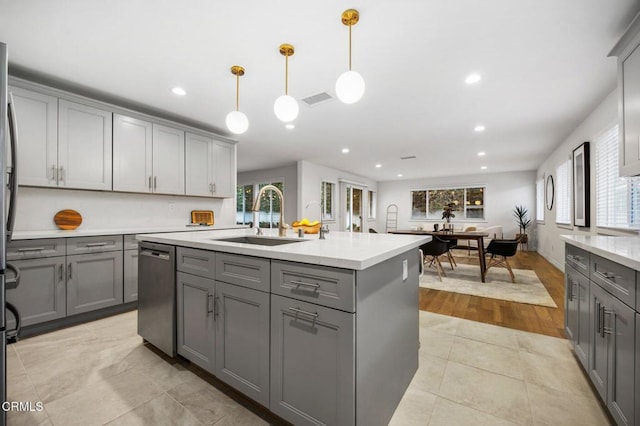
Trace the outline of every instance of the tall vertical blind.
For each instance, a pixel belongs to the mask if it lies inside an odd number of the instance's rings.
[[[603,227],[628,228],[640,228],[640,178],[619,177],[619,149],[618,124],[601,133],[596,139],[596,225]]]
[[[572,191],[572,182],[571,159],[569,159],[557,166],[556,173],[556,194],[555,198],[556,202],[556,223],[563,224],[571,224],[571,213]]]
[[[544,221],[544,177],[542,177],[536,181],[536,221]]]

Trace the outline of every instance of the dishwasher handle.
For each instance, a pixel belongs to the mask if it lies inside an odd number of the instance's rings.
[[[159,259],[169,261],[170,259],[170,253],[165,251],[145,248],[141,248],[140,251],[140,255]]]

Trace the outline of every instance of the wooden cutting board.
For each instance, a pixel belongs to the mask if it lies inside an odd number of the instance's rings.
[[[80,213],[74,210],[70,209],[66,209],[60,211],[55,214],[54,218],[54,222],[60,229],[67,230],[72,230],[78,228],[82,222],[82,217]]]

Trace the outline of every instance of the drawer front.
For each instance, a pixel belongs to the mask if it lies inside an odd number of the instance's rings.
[[[69,255],[85,254],[89,253],[102,252],[118,251],[123,249],[123,235],[112,235],[110,236],[84,237],[72,238],[67,238],[66,249],[66,254]]]
[[[7,246],[7,261],[15,260],[41,258],[59,256],[65,256],[65,238],[55,238],[53,239],[44,239],[24,240],[12,241]]]
[[[589,271],[590,253],[584,250],[569,244],[565,244],[565,255],[566,263],[571,265],[579,272],[585,276],[589,278]]]
[[[217,253],[216,260],[216,280],[262,291],[269,292],[270,284],[270,259],[222,253]]]
[[[355,312],[355,275],[354,271],[329,267],[302,264],[283,261],[272,261],[271,292],[288,297],[350,312]]]
[[[215,261],[216,253],[211,251],[196,249],[181,247],[177,247],[176,254],[177,254],[176,267],[178,271],[183,272],[202,277],[211,279],[215,279]]]
[[[124,250],[136,250],[138,249],[139,241],[135,239],[135,234],[127,234],[129,235],[124,235],[124,240],[123,247],[124,245]]]
[[[636,272],[632,269],[596,255],[591,255],[591,280],[599,285],[626,304],[630,307],[635,307],[636,301]]]

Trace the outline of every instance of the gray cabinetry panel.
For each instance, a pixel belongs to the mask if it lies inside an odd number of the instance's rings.
[[[181,355],[207,371],[213,374],[215,370],[215,337],[214,314],[214,303],[215,281],[205,278],[178,272],[177,277],[177,352]]]
[[[123,248],[123,235],[113,235],[111,236],[81,237],[68,238],[66,244],[66,255],[74,255],[92,253],[114,251],[121,251]]]
[[[124,277],[123,290],[124,292],[123,297],[124,303],[132,302],[138,300],[138,249],[134,250],[124,250],[124,256],[123,269]]]
[[[270,282],[270,260],[265,258],[253,257],[224,253],[216,253],[216,280],[262,291],[269,292]]]
[[[596,284],[591,283],[590,294],[590,309],[591,325],[590,330],[591,342],[591,346],[589,366],[589,375],[594,386],[600,395],[603,401],[607,401],[607,362],[608,354],[607,341],[603,332],[603,309],[606,307],[611,296]]]
[[[565,330],[567,337],[572,343],[576,355],[583,365],[585,369],[588,369],[588,361],[590,342],[590,327],[589,304],[590,284],[588,278],[578,272],[569,265],[566,265],[565,272]]]
[[[64,317],[66,313],[65,261],[64,257],[45,258],[15,261],[11,262],[20,269],[21,275],[19,287],[6,291],[7,301],[15,305],[21,315],[22,326],[27,326]],[[16,324],[12,316],[8,315],[7,319],[9,328],[13,328]]]
[[[590,253],[584,250],[569,244],[565,244],[565,255],[566,263],[570,265],[577,271],[584,275],[584,276],[589,277]]]
[[[210,251],[195,249],[181,247],[177,247],[176,252],[177,257],[176,264],[176,269],[179,271],[207,278],[211,279],[215,279],[215,260],[216,254]]]
[[[614,296],[618,298],[629,306],[634,308],[636,300],[636,272],[632,269],[596,255],[591,255],[591,280],[598,284]]]
[[[220,379],[264,406],[269,406],[269,332],[269,322],[270,314],[269,303],[270,297],[268,293],[216,281],[216,338],[215,375]]]
[[[14,240],[7,245],[7,260],[11,261],[15,260],[39,258],[60,256],[64,256],[66,252],[64,238],[54,238],[52,239]]]
[[[121,252],[104,252],[71,256],[67,256],[67,315],[77,314],[123,303],[123,257]]]
[[[273,260],[272,265],[271,289],[272,293],[294,298],[350,312],[355,312],[355,273],[351,270]]]
[[[137,250],[139,245],[139,241],[135,239],[135,234],[128,234],[123,236],[123,246],[124,250]]]
[[[573,268],[567,264],[565,268],[565,335],[575,349],[575,343],[578,331],[578,304],[577,291],[579,273]]]
[[[634,388],[634,375],[629,373],[635,370],[635,311],[613,296],[605,313],[604,321],[605,335],[608,339],[609,358],[608,383],[609,387],[607,405],[617,424],[633,426],[635,413]]]
[[[355,357],[354,340],[355,314],[345,312],[271,294],[271,379],[270,410],[296,425],[316,425],[320,424],[345,425],[355,424]]]
[[[636,326],[635,349],[636,353],[635,360],[635,408],[636,406],[635,415],[636,426],[640,423],[640,360],[640,313],[636,313]]]

